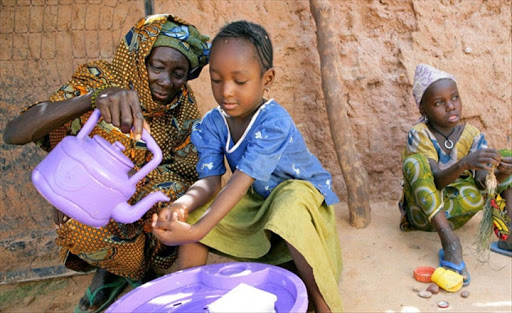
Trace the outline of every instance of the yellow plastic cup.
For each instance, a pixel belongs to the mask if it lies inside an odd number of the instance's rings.
[[[442,267],[438,267],[434,272],[431,277],[431,281],[437,284],[441,288],[449,292],[456,292],[462,288],[463,284],[463,276],[453,271],[446,269]]]

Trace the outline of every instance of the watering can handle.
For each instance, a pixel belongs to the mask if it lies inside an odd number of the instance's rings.
[[[142,134],[142,139],[146,142],[148,150],[152,152],[153,156],[152,160],[149,162],[132,176],[130,178],[130,183],[134,185],[137,183],[148,174],[161,163],[162,157],[162,153],[158,145],[152,137],[147,131],[143,129]],[[91,132],[98,122],[101,115],[101,112],[97,109],[95,109],[87,121],[83,126],[79,132],[76,137],[82,140]]]
[[[161,150],[158,145],[150,134],[143,128],[142,134],[142,138],[146,143],[148,150],[150,150],[154,157],[144,166],[132,176],[130,178],[130,183],[134,185],[136,184],[154,169],[160,165],[162,158],[162,154]]]
[[[95,109],[87,121],[83,126],[79,132],[76,137],[81,140],[83,140],[86,136],[90,135],[89,134],[96,125],[98,122],[101,115],[101,112],[97,109]]]

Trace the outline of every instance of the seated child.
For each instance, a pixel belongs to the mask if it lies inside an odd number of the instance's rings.
[[[286,110],[273,99],[267,100],[262,97],[274,81],[273,54],[271,40],[262,26],[245,21],[238,21],[226,25],[212,42],[210,61],[211,86],[218,107],[209,111],[193,129],[192,142],[197,148],[199,156],[197,168],[200,180],[193,184],[185,195],[153,217],[154,234],[167,245],[180,245],[178,267],[182,269],[206,264],[209,250],[237,260],[278,264],[293,260],[317,312],[341,312],[342,308],[338,287],[341,270],[341,252],[333,207],[339,200],[332,188],[332,177],[308,149],[299,131]],[[226,171],[223,158],[226,158],[233,175],[221,189],[221,177]],[[184,222],[189,212],[188,223]]]
[[[452,75],[421,63],[416,69],[413,90],[413,94],[422,116],[421,120],[408,132],[408,139],[403,155],[403,168],[404,190],[400,206],[402,217],[400,227],[402,231],[418,230],[427,231],[437,231],[443,248],[439,251],[440,265],[463,275],[465,285],[469,284],[470,276],[463,260],[463,253],[460,241],[453,230],[462,226],[484,206],[484,198],[481,190],[485,189],[485,184],[487,172],[494,169],[496,177],[500,183],[497,191],[506,201],[506,210],[496,217],[508,221],[508,230],[512,226],[510,220],[512,206],[512,160],[509,150],[500,152],[489,148],[483,134],[475,127],[468,123],[462,123],[462,104],[455,79]],[[499,242],[510,249],[511,237],[506,229],[502,231],[503,240]]]

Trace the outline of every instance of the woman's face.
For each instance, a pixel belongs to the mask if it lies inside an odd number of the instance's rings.
[[[170,47],[154,47],[146,60],[146,65],[148,73],[148,81],[153,100],[158,103],[164,105],[172,102],[176,95],[186,82],[189,69],[189,63],[186,57],[177,50]]]

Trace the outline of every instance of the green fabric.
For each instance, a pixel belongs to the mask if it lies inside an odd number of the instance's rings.
[[[208,36],[200,34],[194,26],[190,25],[180,25],[168,20],[162,25],[161,31],[152,47],[161,47],[161,46],[174,48],[179,51],[187,58],[190,63],[190,72],[194,72],[198,66],[203,67],[208,63],[209,45],[207,42],[210,38]]]
[[[241,261],[247,261],[274,264],[282,264],[292,259],[287,247],[286,241],[297,249],[304,257],[313,270],[315,280],[323,297],[333,312],[341,312],[343,308],[338,288],[342,267],[341,250],[336,227],[336,221],[333,207],[325,205],[324,198],[318,190],[309,182],[297,180],[288,180],[276,187],[266,199],[251,190],[246,195],[230,212],[201,242],[212,249],[214,253],[220,254]],[[189,222],[194,225],[208,207],[207,205],[192,212],[189,216]]]
[[[452,229],[456,229],[467,223],[478,211],[482,210],[485,202],[483,191],[478,189],[471,171],[464,172],[470,176],[461,176],[454,182],[445,187],[443,191],[437,190],[431,169],[427,159],[423,154],[413,154],[405,158],[403,164],[403,172],[404,182],[403,195],[400,204],[400,208],[402,212],[402,218],[400,226],[403,231],[417,230],[430,231],[435,231],[434,226],[429,222],[433,217],[441,211],[446,215]],[[499,184],[498,189],[498,193],[512,186],[512,175]],[[510,149],[500,151],[503,156],[510,155]]]
[[[404,161],[407,156],[414,154],[421,154],[427,158],[438,162],[439,169],[443,170],[451,166],[469,154],[481,148],[486,148],[487,146],[483,140],[484,135],[480,130],[469,123],[465,124],[462,133],[448,156],[444,151],[442,151],[440,146],[442,143],[438,141],[425,123],[416,124],[409,132],[407,143],[402,153],[402,161]]]
[[[512,188],[512,175],[511,175],[501,182],[499,184],[497,188],[497,192],[499,193],[503,192],[506,188]],[[508,149],[501,149],[499,151],[503,158],[504,157],[508,157],[512,156],[512,150]]]

